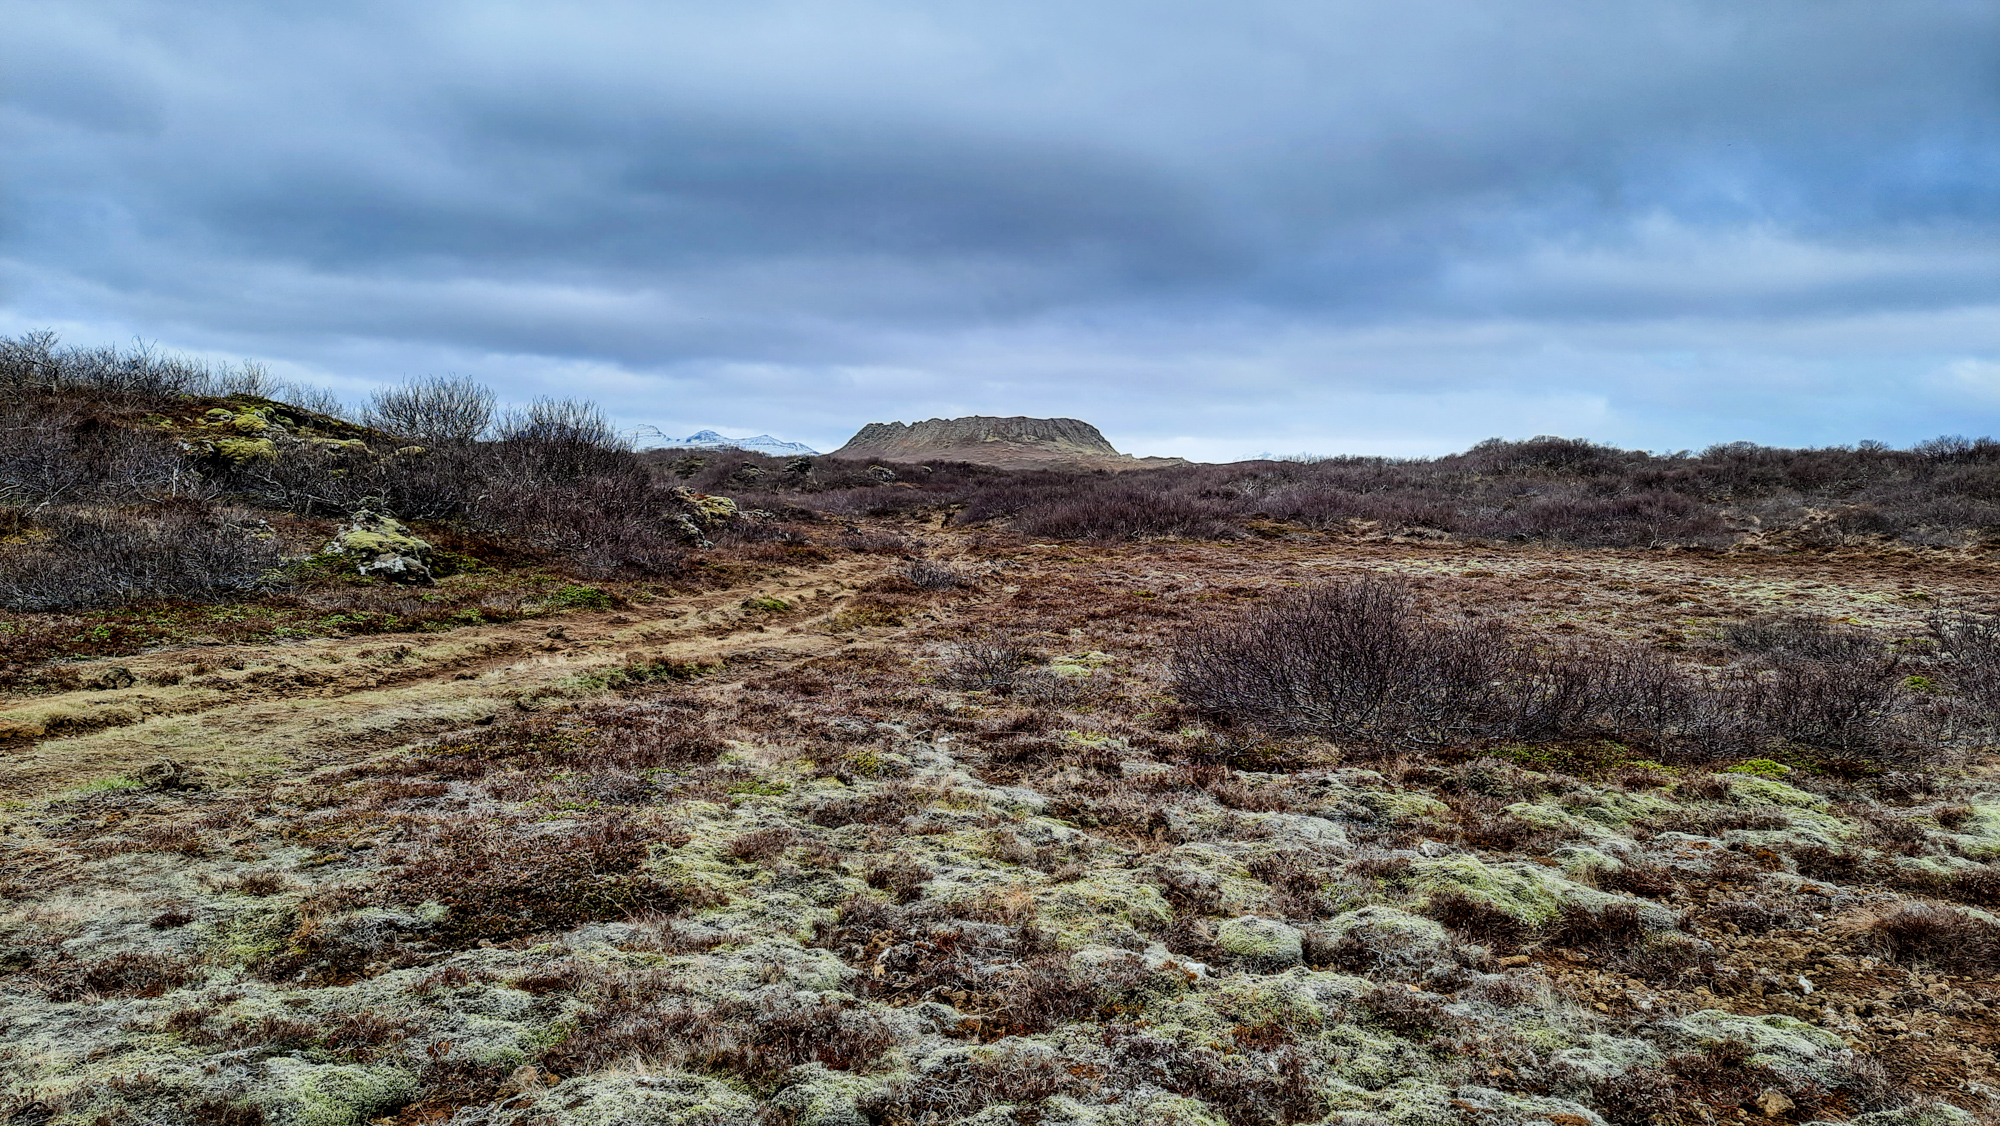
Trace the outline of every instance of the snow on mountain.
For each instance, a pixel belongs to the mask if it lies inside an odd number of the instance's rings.
[[[782,441],[766,434],[743,438],[729,438],[712,429],[702,430],[685,438],[670,438],[653,426],[645,426],[635,432],[634,436],[642,448],[736,449],[776,456],[814,456],[819,452],[800,443]]]

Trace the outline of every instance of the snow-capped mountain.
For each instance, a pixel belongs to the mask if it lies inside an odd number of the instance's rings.
[[[743,438],[729,438],[709,428],[684,438],[670,438],[656,428],[648,426],[639,428],[633,435],[642,448],[736,449],[776,456],[814,456],[819,452],[800,443],[782,441],[766,434]]]

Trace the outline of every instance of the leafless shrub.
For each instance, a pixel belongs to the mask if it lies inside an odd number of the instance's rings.
[[[2000,927],[1953,907],[1935,903],[1907,902],[1877,914],[1861,923],[1861,930],[1887,958],[1902,962],[1925,961],[1955,973],[1988,976],[2000,970]]]
[[[1945,661],[1946,672],[1958,697],[1964,701],[1979,722],[1989,727],[2000,724],[2000,618],[1939,610],[1931,615],[1928,622],[1929,631]]]
[[[1283,595],[1246,614],[1198,625],[1179,638],[1170,658],[1176,694],[1192,707],[1273,730],[1408,745],[1500,738],[1534,741],[1642,730],[1669,754],[1697,758],[1752,751],[1770,739],[1851,752],[1891,754],[1922,746],[1920,721],[1907,710],[1899,660],[1871,637],[1793,646],[1755,667],[1713,673],[1679,667],[1662,655],[1636,646],[1596,647],[1524,637],[1493,623],[1448,622],[1419,612],[1409,588],[1392,580],[1368,579]]]
[[[780,827],[753,831],[737,836],[731,840],[724,850],[731,858],[761,864],[777,858],[794,843],[795,835],[790,829]]]
[[[163,436],[119,423],[98,404],[25,399],[12,402],[0,401],[0,505],[35,510],[51,505],[90,502],[140,503],[179,496],[209,496],[215,491],[187,466],[181,452]]]
[[[900,854],[889,862],[871,867],[863,877],[868,886],[887,892],[896,904],[909,904],[923,897],[923,885],[936,874],[908,857]]]
[[[0,548],[0,609],[39,610],[101,607],[154,597],[209,601],[231,597],[255,587],[280,561],[277,541],[226,521],[221,513],[200,502],[174,502],[135,511],[57,511],[39,523],[41,537],[26,545]]]
[[[503,415],[494,430],[500,456],[513,467],[550,480],[578,479],[627,463],[616,455],[630,453],[630,446],[617,432],[599,406],[589,401],[543,397]]]
[[[85,964],[53,968],[48,974],[46,988],[51,1001],[71,1001],[92,995],[107,997],[155,997],[201,980],[202,975],[188,959],[170,955],[159,955],[125,952]]]
[[[365,424],[412,443],[427,446],[463,446],[479,440],[493,423],[496,396],[489,388],[465,377],[433,375],[375,392],[363,416]]]
[[[1725,625],[1722,638],[1737,649],[1757,654],[1785,654],[1816,661],[1842,660],[1881,651],[1881,639],[1863,630],[1837,627],[1825,620],[1777,615],[1763,615]]]
[[[524,823],[447,820],[437,823],[400,862],[383,890],[391,900],[402,903],[441,902],[448,911],[437,932],[447,942],[464,944],[574,926],[582,922],[629,917],[646,912],[669,912],[709,902],[704,892],[661,882],[636,870],[648,854],[651,836],[623,820],[607,819],[573,831],[550,833]]]
[[[1317,733],[1371,733],[1430,742],[1479,711],[1502,660],[1501,636],[1490,627],[1434,624],[1419,619],[1407,587],[1391,581],[1364,580],[1292,594],[1237,621],[1199,626],[1185,634],[1172,655],[1176,692],[1183,701],[1202,709],[1241,716],[1280,730]]]
[[[1004,692],[1012,689],[1028,667],[1031,651],[1007,639],[994,635],[958,644],[945,661],[945,680],[954,687],[966,690],[982,690]]]
[[[971,579],[959,569],[941,561],[920,558],[911,561],[899,570],[901,575],[917,587],[926,590],[945,590],[967,585]]]

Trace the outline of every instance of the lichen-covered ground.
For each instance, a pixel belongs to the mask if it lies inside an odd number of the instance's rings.
[[[1696,662],[1727,662],[1722,623],[1778,611],[1915,636],[1932,605],[1992,609],[1996,572],[1984,559],[1937,552],[1693,555],[1302,538],[1101,548],[1006,543],[909,525],[895,531],[947,571],[912,572],[889,554],[766,574],[740,591],[458,632],[426,648],[378,637],[251,650],[166,650],[114,662],[103,724],[16,735],[0,849],[0,1114],[17,1123],[421,1124],[1306,1123],[1545,1124],[1850,1121],[1891,1126],[2000,1120],[2000,918],[2000,782],[1983,751],[1890,770],[1670,769],[1604,742],[1392,754],[1215,728],[1170,697],[1162,647],[1179,629],[1292,586],[1385,571],[1407,577],[1424,600],[1561,636],[1644,639]],[[86,688],[58,699],[0,700],[0,721],[57,707],[94,715]],[[1000,640],[1030,649],[1032,665],[996,672],[980,655]]]

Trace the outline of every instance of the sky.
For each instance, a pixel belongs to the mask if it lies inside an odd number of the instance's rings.
[[[1252,0],[611,3],[0,0],[0,335],[50,327],[76,345],[145,341],[218,360],[253,359],[359,402],[374,388],[424,374],[471,375],[518,402],[541,394],[595,398],[623,425],[778,436],[829,450],[867,422],[986,414],[1082,417],[1130,453],[1223,460],[1269,452],[1435,455],[1488,438],[1557,434],[1663,451],[1737,440],[1815,446],[2000,433],[2000,3],[1929,0]]]

